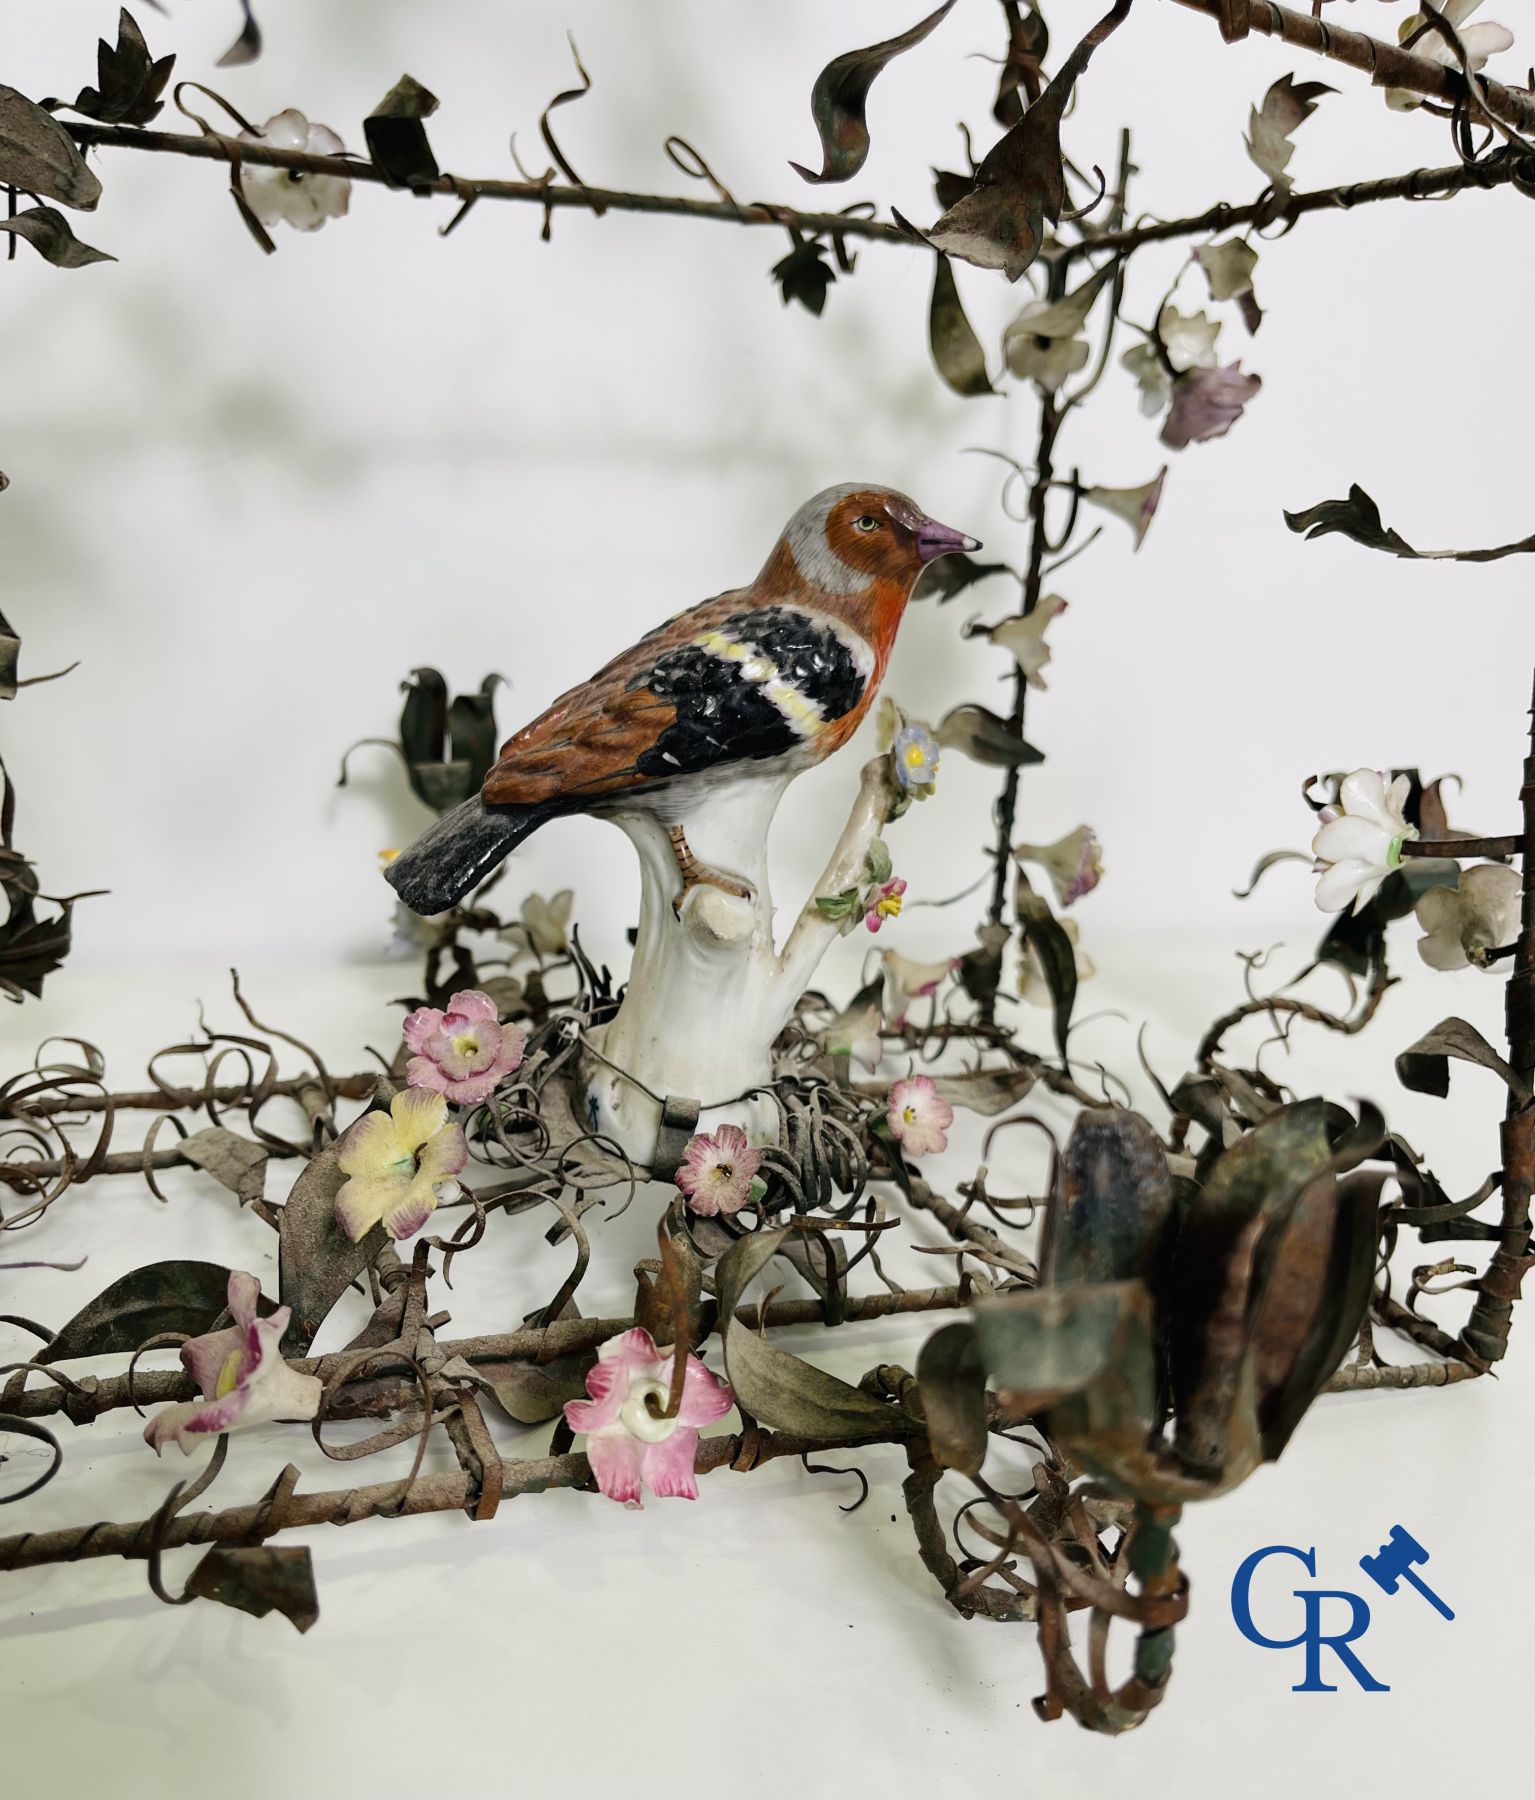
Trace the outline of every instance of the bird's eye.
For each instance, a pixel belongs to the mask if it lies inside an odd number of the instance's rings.
[[[865,514],[854,522],[856,530],[865,533],[871,532],[880,528],[880,521],[873,516]]]

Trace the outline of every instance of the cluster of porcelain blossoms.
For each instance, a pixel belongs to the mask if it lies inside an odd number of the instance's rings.
[[[1360,911],[1402,863],[1404,846],[1420,836],[1404,815],[1411,784],[1405,773],[1388,782],[1384,772],[1361,767],[1342,779],[1336,804],[1322,808],[1312,846],[1317,883],[1316,904],[1323,912]],[[1482,863],[1459,871],[1452,881],[1431,887],[1415,904],[1415,917],[1426,934],[1417,942],[1421,958],[1430,967],[1444,972],[1473,967],[1490,970],[1495,966],[1490,953],[1510,943],[1518,930],[1522,880],[1517,870],[1504,863]]]

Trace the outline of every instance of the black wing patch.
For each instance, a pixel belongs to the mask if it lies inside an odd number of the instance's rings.
[[[695,643],[663,655],[651,670],[634,678],[630,687],[646,686],[676,710],[676,721],[634,763],[638,772],[652,779],[663,779],[732,761],[779,757],[807,740],[765,688],[770,675],[791,686],[800,700],[814,703],[827,723],[855,708],[863,694],[865,680],[848,645],[833,628],[791,608],[752,609],[727,618],[718,634],[744,650],[740,657],[726,657]]]

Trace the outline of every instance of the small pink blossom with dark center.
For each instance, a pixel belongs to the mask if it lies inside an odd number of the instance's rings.
[[[445,1010],[422,1006],[407,1016],[403,1028],[404,1041],[413,1054],[407,1066],[406,1077],[409,1086],[442,1094],[456,1105],[474,1105],[489,1097],[504,1076],[519,1068],[528,1036],[519,1026],[499,1024],[496,1003],[480,990],[453,993]]]
[[[1210,368],[1196,367],[1179,376],[1173,385],[1173,400],[1161,433],[1161,442],[1173,449],[1183,449],[1193,442],[1207,441],[1226,434],[1261,387],[1261,377],[1243,373],[1239,363]]]
[[[638,1510],[643,1483],[657,1497],[697,1498],[695,1464],[699,1427],[722,1418],[734,1404],[731,1388],[714,1376],[696,1356],[688,1355],[679,1409],[675,1417],[663,1417],[671,1389],[675,1353],[670,1347],[658,1348],[649,1331],[636,1327],[602,1344],[598,1362],[586,1375],[587,1399],[568,1402],[562,1410],[570,1429],[587,1435],[586,1453],[599,1488],[606,1497]]]
[[[877,933],[887,918],[898,917],[902,911],[904,894],[908,885],[905,879],[897,877],[884,882],[874,891],[865,913],[865,923],[870,933]]]
[[[309,1420],[317,1416],[324,1386],[319,1378],[289,1369],[278,1348],[291,1316],[291,1307],[279,1307],[265,1320],[258,1315],[260,1288],[256,1276],[237,1271],[230,1274],[226,1296],[233,1326],[188,1339],[179,1350],[183,1367],[194,1377],[205,1398],[168,1406],[148,1421],[143,1437],[159,1453],[167,1442],[177,1442],[185,1454],[190,1454],[194,1440],[278,1419]]]
[[[951,1104],[938,1095],[934,1081],[928,1076],[918,1075],[895,1082],[889,1090],[887,1105],[887,1119],[891,1132],[907,1155],[915,1157],[943,1152],[947,1147],[947,1129],[952,1123],[954,1114]]]
[[[761,1150],[751,1147],[745,1132],[739,1126],[724,1124],[712,1134],[693,1135],[675,1177],[675,1184],[686,1197],[690,1210],[704,1217],[735,1213],[752,1198],[752,1192],[763,1157]]]

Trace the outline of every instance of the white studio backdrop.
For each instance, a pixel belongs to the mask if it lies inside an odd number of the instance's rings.
[[[999,505],[1001,466],[968,446],[1032,454],[1032,395],[960,400],[940,384],[924,349],[930,266],[925,253],[869,245],[817,320],[781,303],[767,273],[788,243],[774,230],[562,211],[545,246],[536,207],[484,203],[446,240],[452,205],[359,186],[348,218],[259,254],[211,164],[107,150],[96,157],[106,192],[84,235],[121,261],[62,273],[25,251],[3,270],[0,567],[30,673],[81,660],[81,668],[9,709],[3,750],[20,792],[18,838],[54,892],[110,886],[79,910],[71,983],[106,965],[357,960],[378,954],[389,910],[375,855],[427,823],[392,758],[362,751],[349,790],[334,788],[340,753],[356,737],[393,734],[402,675],[434,662],[458,689],[503,671],[499,724],[508,732],[660,618],[752,575],[798,502],[847,477],[894,483],[1016,564],[1026,537]],[[1507,827],[1535,642],[1527,564],[1397,563],[1336,538],[1303,545],[1280,515],[1363,484],[1391,522],[1425,546],[1497,543],[1529,531],[1527,318],[1532,258],[1523,201],[1509,191],[1309,217],[1263,252],[1255,280],[1268,317],[1252,342],[1228,315],[1222,348],[1262,374],[1265,387],[1227,439],[1167,455],[1117,364],[1060,446],[1088,480],[1128,486],[1172,462],[1163,508],[1138,555],[1118,520],[1054,583],[1071,602],[1027,730],[1050,760],[1025,775],[1018,835],[1044,842],[1087,819],[1104,840],[1107,878],[1080,910],[1086,939],[1194,927],[1213,953],[1316,933],[1307,876],[1281,868],[1249,903],[1230,897],[1261,851],[1308,838],[1297,785],[1312,769],[1407,760],[1466,777],[1462,824]],[[968,0],[873,90],[869,165],[847,189],[810,190],[786,165],[813,156],[809,84],[829,56],[911,22],[875,0],[748,7],[687,3],[265,0],[260,62],[215,69],[239,21],[235,6],[185,3],[140,18],[152,44],[257,120],[295,105],[362,150],[361,118],[406,69],[442,99],[430,132],[446,169],[509,174],[508,133],[539,169],[538,113],[571,78],[570,30],[595,85],[555,119],[564,150],[590,182],[686,191],[661,142],[682,134],[739,197],[839,205],[870,194],[919,221],[933,217],[929,165],[962,166],[961,117],[987,142],[997,20],[990,0]],[[1285,70],[1329,71],[1264,39],[1226,48],[1208,20],[1145,0],[1095,60],[1066,133],[1072,155],[1112,168],[1120,122],[1134,122],[1135,207],[1167,217],[1258,192],[1242,143],[1249,105]],[[1394,113],[1351,71],[1339,69],[1291,164],[1302,188],[1450,160],[1443,121]],[[959,634],[965,616],[1002,617],[1014,594],[1004,581],[907,615],[886,690],[930,720],[964,697],[1005,708],[1007,657]],[[633,857],[610,827],[579,819],[549,827],[520,852],[504,897],[574,884],[593,953],[621,967],[638,894]],[[981,874],[995,774],[949,756],[939,794],[891,833],[914,898],[949,894]],[[29,93],[74,91],[117,13],[108,0],[4,0],[4,77]],[[799,784],[778,823],[779,905],[798,906],[853,793],[859,746]],[[1028,286],[960,266],[961,292],[992,357]],[[910,913],[887,938],[918,957],[963,948],[980,907]],[[1148,319],[1186,252],[1170,244],[1137,260],[1126,314]],[[1051,10],[1058,50],[1099,8],[1058,3]],[[1390,36],[1402,9],[1369,3],[1357,22]],[[1530,40],[1535,7],[1504,0],[1499,14]]]

